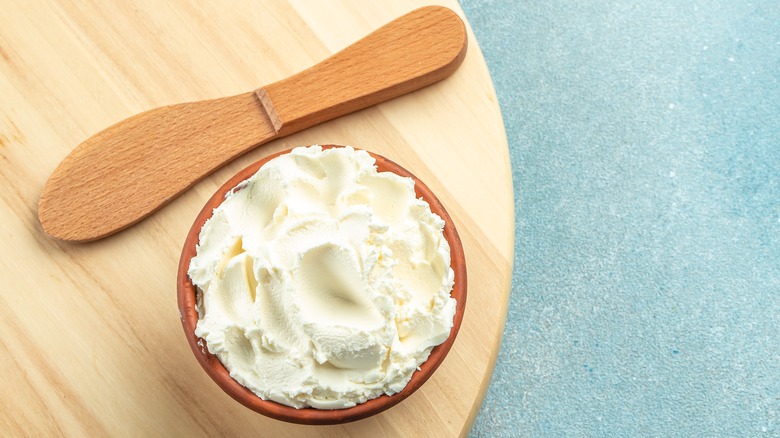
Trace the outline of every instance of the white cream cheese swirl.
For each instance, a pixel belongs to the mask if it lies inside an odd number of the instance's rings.
[[[257,173],[230,192],[200,232],[197,254],[191,261],[188,274],[199,290],[199,320],[195,334],[207,341],[208,350],[219,358],[234,379],[262,398],[298,408],[309,406],[322,409],[348,408],[383,394],[391,395],[402,390],[432,349],[448,337],[455,312],[455,300],[449,296],[454,284],[449,245],[443,235],[444,222],[424,200],[415,198],[413,180],[387,172],[377,173],[373,157],[350,147],[325,149],[313,146],[297,148],[266,163]]]

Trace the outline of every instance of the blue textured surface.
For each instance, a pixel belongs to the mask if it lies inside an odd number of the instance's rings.
[[[634,2],[572,1],[461,0],[494,78],[507,130],[515,183],[516,253],[511,299],[504,339],[489,392],[472,432],[472,436],[780,436],[780,82],[780,4],[776,1],[638,1]]]

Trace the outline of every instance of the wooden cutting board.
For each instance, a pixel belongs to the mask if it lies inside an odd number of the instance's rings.
[[[482,402],[499,348],[509,297],[514,231],[512,186],[507,144],[493,86],[476,41],[469,29],[469,50],[465,62],[452,77],[427,89],[267,144],[233,162],[142,223],[107,239],[87,244],[69,244],[46,237],[37,220],[37,201],[47,176],[72,148],[94,133],[133,114],[161,105],[225,96],[252,90],[308,67],[396,17],[426,3],[412,0],[386,2],[293,0],[269,2],[229,1],[203,2],[142,0],[135,2],[0,0],[0,237],[2,241],[0,297],[0,435],[155,436],[450,436],[467,434]],[[267,154],[295,146],[317,143],[349,144],[377,152],[401,164],[428,184],[452,215],[464,243],[469,279],[465,320],[452,351],[434,376],[412,397],[378,416],[346,425],[321,427],[294,425],[272,420],[250,411],[225,395],[199,367],[185,340],[177,312],[175,289],[178,258],[186,233],[204,202],[232,174]],[[463,16],[456,1],[441,2]]]

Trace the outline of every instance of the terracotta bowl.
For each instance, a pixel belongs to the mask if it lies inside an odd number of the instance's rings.
[[[222,186],[210,199],[197,217],[186,239],[179,264],[177,285],[180,316],[187,340],[196,358],[207,373],[226,393],[245,406],[266,416],[289,422],[304,424],[339,424],[362,419],[386,410],[408,397],[429,379],[442,362],[452,346],[462,321],[466,300],[467,281],[465,260],[461,241],[450,216],[428,187],[404,168],[386,158],[369,152],[376,160],[378,171],[389,171],[415,180],[415,194],[429,203],[432,211],[440,216],[445,222],[444,234],[451,248],[451,266],[455,273],[455,285],[451,294],[457,301],[454,323],[449,336],[445,342],[433,348],[429,357],[412,376],[411,380],[402,391],[391,396],[383,395],[351,408],[332,410],[323,410],[311,408],[298,409],[262,399],[235,381],[217,357],[208,352],[204,341],[193,334],[199,317],[196,308],[196,290],[187,273],[191,258],[196,254],[196,247],[200,231],[212,212],[222,201],[228,191],[257,172],[265,163],[279,155],[291,152],[287,150],[267,157],[242,170]],[[334,144],[322,148],[339,147]]]

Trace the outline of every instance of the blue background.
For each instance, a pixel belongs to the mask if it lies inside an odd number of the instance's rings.
[[[472,432],[472,436],[780,436],[780,83],[780,1],[548,1],[462,0],[462,5],[480,43],[496,86],[509,142],[514,181],[516,217],[516,247],[511,299],[503,342],[490,388]]]

